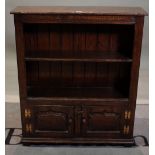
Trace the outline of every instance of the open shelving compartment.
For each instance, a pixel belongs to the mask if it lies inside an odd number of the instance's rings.
[[[50,98],[85,99],[128,99],[129,95],[130,77],[130,73],[132,61],[132,57],[134,32],[134,25],[114,25],[100,24],[96,25],[84,24],[80,25],[76,24],[25,24],[24,27],[25,49],[25,57],[27,80],[27,91],[28,97],[37,98],[37,97]]]

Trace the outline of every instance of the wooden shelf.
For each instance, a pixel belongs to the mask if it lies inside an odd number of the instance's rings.
[[[55,87],[54,88],[35,86],[30,86],[32,87],[28,87],[28,97],[37,98],[67,98],[74,99],[72,98],[81,99],[127,99],[127,96],[125,95],[117,89],[116,89],[112,87],[59,87],[61,88]]]
[[[82,52],[74,52],[74,53],[70,51],[64,52],[63,53],[54,51],[55,52],[47,51],[35,51],[31,52],[27,52],[30,53],[26,56],[25,60],[28,61],[77,61],[82,62],[80,61],[97,62],[132,62],[132,59],[126,56],[125,56],[119,52],[100,52],[96,51],[92,52],[88,51]]]

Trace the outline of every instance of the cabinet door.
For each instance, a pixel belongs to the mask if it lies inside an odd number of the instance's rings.
[[[39,105],[37,106],[33,106],[32,113],[33,111],[33,134],[34,136],[45,137],[71,137],[73,134],[74,123],[73,114],[73,108],[72,106],[68,106],[50,105],[42,105],[44,106]]]
[[[121,131],[123,127],[123,108],[119,107],[112,106],[86,106],[84,107],[83,108],[83,113],[82,124],[82,128],[83,136],[94,137],[115,138],[119,138],[121,134]]]

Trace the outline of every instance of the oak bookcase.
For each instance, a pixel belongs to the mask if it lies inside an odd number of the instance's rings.
[[[14,16],[15,25],[18,73],[20,93],[20,99],[23,137],[22,140],[23,144],[55,143],[59,144],[63,144],[67,143],[72,144],[100,144],[133,144],[133,130],[137,91],[138,78],[144,18],[147,14],[143,9],[134,7],[18,7],[11,12]]]

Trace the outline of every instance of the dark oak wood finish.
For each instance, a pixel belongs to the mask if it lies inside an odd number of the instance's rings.
[[[93,14],[100,15],[130,15],[143,16],[148,14],[141,8],[139,7],[115,7],[91,6],[52,6],[54,7],[48,6],[18,6],[12,11],[10,12],[13,14],[85,14],[83,15],[88,14],[95,15]]]
[[[16,35],[17,58],[18,68],[18,75],[20,94],[21,115],[22,119],[23,138],[22,140],[23,144],[34,144],[47,143],[64,144],[68,143],[73,144],[92,144],[133,144],[133,130],[137,93],[138,76],[139,70],[144,18],[147,14],[142,8],[126,7],[18,7],[11,12],[14,16]]]

